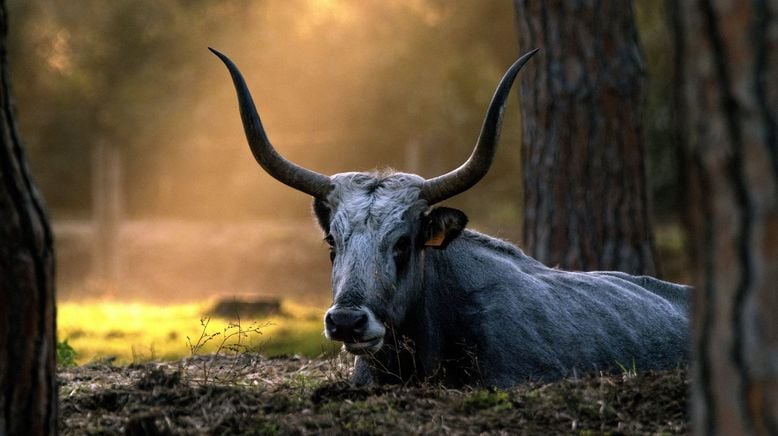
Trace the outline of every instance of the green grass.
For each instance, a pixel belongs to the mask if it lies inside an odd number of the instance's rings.
[[[303,307],[286,302],[282,303],[282,314],[260,319],[242,319],[240,330],[249,331],[247,335],[234,335],[228,342],[222,344],[222,337],[235,330],[229,320],[221,318],[211,318],[205,328],[201,323],[208,304],[158,305],[142,303],[126,303],[111,301],[67,302],[58,305],[58,337],[77,354],[62,358],[80,364],[107,357],[115,357],[117,363],[135,363],[155,359],[172,360],[188,356],[192,353],[187,338],[194,343],[203,335],[215,335],[213,339],[198,350],[198,355],[215,352],[219,345],[226,346],[234,345],[240,336],[243,348],[270,356],[298,354],[311,357],[335,352],[338,346],[325,338],[322,333],[322,318],[323,310]]]
[[[477,390],[464,397],[459,407],[460,410],[465,413],[475,413],[482,410],[490,409],[496,411],[501,411],[511,409],[513,405],[507,392],[496,390]]]
[[[57,352],[56,361],[59,366],[67,367],[71,367],[76,366],[76,358],[77,354],[73,347],[69,344],[67,338],[63,341],[57,341]]]
[[[623,376],[630,377],[638,376],[637,375],[638,373],[635,360],[633,356],[632,360],[631,367],[626,367],[625,365],[618,361],[616,361],[617,366],[619,367],[621,371]]]

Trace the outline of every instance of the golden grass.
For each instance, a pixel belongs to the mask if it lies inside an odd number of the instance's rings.
[[[118,363],[130,363],[156,359],[172,360],[191,355],[187,337],[195,344],[204,332],[206,337],[218,333],[199,353],[214,353],[225,334],[238,331],[236,327],[230,327],[230,321],[222,318],[210,318],[205,333],[201,320],[209,304],[156,305],[144,303],[129,303],[113,301],[87,301],[83,302],[63,302],[58,305],[58,340],[67,340],[77,353],[76,361],[80,364],[106,357],[115,356]],[[250,333],[243,340],[250,350],[255,350],[269,356],[290,354],[299,354],[311,357],[334,352],[337,346],[322,335],[322,310],[284,302],[282,306],[282,314],[258,320],[244,319],[240,322],[241,330],[258,329],[262,334]],[[235,336],[224,345],[235,344]]]

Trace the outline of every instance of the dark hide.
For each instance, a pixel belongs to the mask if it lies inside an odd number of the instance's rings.
[[[350,173],[345,184],[338,183],[330,201],[335,207],[319,204],[315,209],[319,222],[332,220],[325,230],[334,232],[344,248],[338,254],[348,266],[333,265],[333,306],[365,307],[386,329],[381,349],[357,357],[354,383],[404,383],[431,378],[449,385],[481,385],[505,387],[532,380],[551,380],[577,373],[617,370],[634,365],[640,371],[672,368],[687,361],[687,304],[690,288],[647,277],[637,277],[617,272],[568,272],[546,267],[513,245],[470,230],[461,231],[467,218],[461,212],[445,208],[427,210],[413,198],[413,179],[410,175],[380,176]],[[383,239],[404,229],[420,236],[408,263],[408,271],[386,267],[392,263],[376,246],[384,245]],[[424,241],[439,231],[449,232],[443,245],[425,248]],[[349,242],[362,237],[362,245]]]

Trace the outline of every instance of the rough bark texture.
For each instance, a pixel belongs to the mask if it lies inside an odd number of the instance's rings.
[[[778,89],[778,0],[695,0],[670,0],[680,19],[676,24],[676,45],[682,52],[677,58],[683,86],[690,188],[690,222],[698,273],[693,304],[693,341],[695,360],[693,383],[693,424],[697,434],[714,435],[778,434],[778,243]]]
[[[45,435],[56,434],[57,393],[55,378],[55,349],[54,261],[51,234],[42,202],[31,179],[14,119],[9,84],[6,50],[7,26],[5,4],[0,0],[0,272],[0,435]]]
[[[520,52],[541,47],[541,52],[522,71],[524,214],[523,236],[525,249],[542,262],[568,269],[588,270],[597,269],[618,270],[635,274],[656,274],[647,192],[641,120],[644,75],[631,2],[622,0],[590,2],[555,0],[514,0],[517,16]]]

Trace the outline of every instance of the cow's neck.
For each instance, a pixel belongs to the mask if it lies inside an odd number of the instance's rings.
[[[461,285],[462,281],[456,266],[461,259],[454,259],[448,250],[429,250],[425,255],[419,299],[414,303],[403,324],[395,326],[387,332],[386,345],[372,360],[375,376],[380,382],[401,383],[417,380],[429,380],[456,385],[477,383],[477,364],[474,360],[476,340],[470,328],[471,320],[464,319],[466,311],[461,311],[462,305],[467,305],[467,292]]]
[[[416,380],[430,379],[453,385],[462,385],[478,383],[478,363],[475,359],[479,345],[480,333],[477,309],[472,300],[475,290],[486,285],[480,282],[484,277],[467,270],[466,265],[482,265],[487,260],[478,254],[478,249],[489,249],[479,245],[475,240],[464,239],[456,241],[444,250],[429,249],[425,254],[420,296],[413,305],[404,323],[388,330],[383,349],[369,359],[374,379],[382,383],[405,383]]]
[[[479,291],[485,289],[493,278],[482,274],[483,269],[490,269],[488,264],[499,257],[484,256],[482,250],[492,251],[490,247],[485,247],[476,240],[463,236],[443,250],[429,250],[425,262],[425,287],[424,292],[427,315],[424,319],[429,320],[426,327],[436,344],[435,358],[443,369],[445,382],[455,385],[478,384],[480,376],[476,357],[482,345],[483,333],[481,326],[482,316],[477,299]]]

